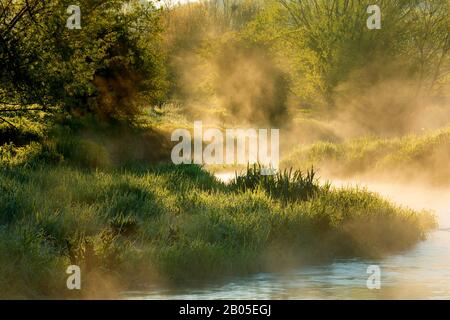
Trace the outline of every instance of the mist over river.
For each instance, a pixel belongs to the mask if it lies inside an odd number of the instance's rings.
[[[380,183],[361,181],[351,181],[333,180],[333,186],[359,186],[378,193],[397,204],[407,206],[418,210],[425,209],[434,211],[438,217],[439,229],[431,233],[426,241],[420,243],[412,249],[377,260],[347,259],[337,260],[333,264],[304,267],[281,273],[262,273],[244,277],[239,277],[207,285],[170,289],[155,287],[150,287],[144,291],[124,293],[124,297],[130,299],[323,299],[450,299],[450,188],[440,189],[414,185],[398,185],[390,183]],[[371,265],[378,265],[381,269],[381,290],[368,290],[366,283],[368,276],[366,268]],[[225,181],[234,178],[234,174],[222,174],[217,177]]]

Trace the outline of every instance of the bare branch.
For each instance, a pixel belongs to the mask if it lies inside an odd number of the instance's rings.
[[[18,128],[13,124],[7,120],[2,117],[0,117],[0,121],[2,121],[6,123],[12,127],[16,130],[18,130]]]

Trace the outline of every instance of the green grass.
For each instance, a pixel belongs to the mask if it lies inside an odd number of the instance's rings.
[[[435,184],[448,184],[450,180],[450,134],[450,127],[421,135],[411,135],[400,138],[386,139],[370,137],[347,141],[342,143],[320,142],[308,146],[298,147],[282,160],[281,167],[303,169],[315,165],[322,172],[326,172],[333,176],[342,177],[349,177],[360,174],[375,174],[379,178],[385,177],[389,179],[406,179],[410,181],[413,177],[423,182],[429,182]]]
[[[253,191],[259,189],[263,190],[272,198],[281,200],[285,204],[297,201],[305,201],[310,199],[316,195],[320,190],[319,184],[316,178],[315,179],[316,174],[312,168],[304,173],[299,170],[286,169],[283,171],[279,171],[275,174],[271,175],[264,174],[262,165],[256,164],[249,166],[244,174],[236,174],[235,178],[231,183],[230,187],[242,192]]]
[[[15,117],[9,119],[17,128],[3,124],[0,128],[0,133],[5,134],[5,143],[0,143],[0,165],[12,167],[17,166],[38,166],[44,163],[51,165],[63,163],[84,168],[99,168],[116,167],[133,164],[166,162],[170,160],[171,144],[167,133],[142,124],[137,120],[133,122],[123,122],[107,123],[99,121],[92,117],[87,116],[83,118],[73,119],[64,116],[53,115],[51,120],[43,123],[30,119]]]
[[[363,189],[335,189],[328,185],[320,185],[312,168],[304,171],[286,170],[272,176],[262,176],[260,166],[248,167],[246,173],[228,184],[223,184],[199,166],[175,166],[155,163],[164,162],[171,150],[163,131],[156,131],[142,124],[103,124],[89,118],[74,120],[58,119],[40,124],[35,114],[29,119],[9,119],[17,126],[14,130],[4,124],[0,128],[8,139],[0,148],[0,298],[86,298],[113,297],[122,290],[139,288],[148,284],[177,285],[192,281],[206,281],[262,271],[278,270],[318,262],[325,263],[340,257],[365,257],[376,258],[409,248],[425,238],[428,231],[437,225],[432,214],[398,207]],[[390,156],[404,146],[402,153],[414,158],[431,145],[438,147],[448,138],[443,132],[423,140],[408,138],[396,140],[362,140],[349,146],[321,143],[290,157],[295,168],[301,156],[303,170],[318,162],[349,157],[349,169],[357,165],[370,166],[373,158],[386,153]],[[82,272],[82,292],[67,291],[65,269],[72,264],[80,265]]]
[[[428,231],[436,225],[431,214],[398,207],[365,190],[351,189],[334,189],[317,185],[313,177],[293,173],[273,178],[270,183],[284,182],[289,187],[269,187],[260,181],[244,189],[222,184],[201,168],[194,166],[130,166],[126,168],[83,169],[65,165],[43,165],[28,167],[3,166],[0,172],[0,298],[65,298],[108,297],[124,289],[155,283],[170,285],[196,280],[201,281],[261,271],[280,270],[284,268],[315,262],[328,262],[339,257],[377,257],[408,248],[425,238]],[[65,269],[70,263],[81,266],[83,290],[79,293],[67,290]],[[312,184],[314,192],[288,202],[279,194],[286,190],[294,196],[300,186]]]

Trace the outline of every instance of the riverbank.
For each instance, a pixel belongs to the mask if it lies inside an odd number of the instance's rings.
[[[431,188],[427,186],[410,184],[406,185],[393,182],[389,183],[380,183],[357,180],[333,181],[333,184],[345,187],[363,186],[398,204],[407,205],[416,210],[429,209],[435,211],[439,222],[439,229],[430,233],[428,239],[407,251],[387,255],[379,259],[362,259],[358,258],[338,259],[328,264],[316,264],[279,272],[261,273],[239,277],[233,277],[222,282],[214,282],[197,286],[193,283],[189,286],[170,288],[152,286],[141,290],[124,292],[123,297],[130,299],[207,299],[263,299],[299,299],[336,299],[340,300],[353,299],[417,299],[422,300],[450,298],[450,257],[448,253],[450,249],[450,205],[447,200],[450,196],[450,188]],[[381,270],[381,290],[368,290],[366,283],[368,277],[367,268],[371,265],[378,265]]]
[[[450,163],[450,127],[422,133],[393,138],[365,137],[359,139],[347,140],[341,143],[322,141],[307,145],[298,146],[282,159],[281,166],[289,168],[293,167],[298,169],[307,168],[313,165],[320,170],[322,175],[339,179],[348,179],[361,178],[365,180],[390,181],[414,182],[420,184],[426,184],[438,186],[448,186],[450,182],[450,167],[446,164]]]
[[[115,169],[83,169],[60,165],[29,168],[3,168],[0,177],[0,224],[0,291],[3,298],[78,298],[113,297],[121,291],[153,283],[176,285],[195,280],[207,281],[232,276],[268,271],[283,270],[302,265],[331,262],[335,259],[347,257],[378,257],[410,248],[424,239],[435,223],[431,214],[396,206],[374,194],[358,188],[336,189],[323,186],[306,199],[285,202],[258,186],[244,189],[224,184],[199,167],[166,165]],[[65,270],[70,263],[81,266],[84,288],[79,292],[67,291]]]

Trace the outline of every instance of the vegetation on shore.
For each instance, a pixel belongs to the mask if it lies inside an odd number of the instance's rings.
[[[82,297],[102,297],[117,294],[119,290],[156,282],[171,284],[189,281],[214,279],[257,271],[278,270],[291,266],[314,262],[326,262],[338,257],[377,257],[408,248],[425,238],[427,231],[436,226],[432,214],[398,207],[365,190],[349,189],[335,189],[314,183],[315,194],[304,200],[284,202],[276,195],[266,192],[263,186],[256,183],[245,191],[220,182],[197,166],[178,167],[167,165],[123,168],[119,169],[81,169],[62,165],[30,168],[2,168],[0,176],[0,294],[1,298],[80,297],[65,288],[65,270],[70,263],[80,265],[83,271],[83,284]],[[295,189],[298,180],[284,181]]]
[[[419,135],[412,135],[396,138],[384,138],[368,137],[336,143],[320,141],[313,144],[298,147],[283,159],[281,166],[302,169],[315,165],[330,176],[339,177],[349,177],[357,175],[377,175],[378,179],[405,179],[409,181],[413,179],[427,183],[442,185],[448,185],[450,181],[450,141],[450,128],[445,128]]]

